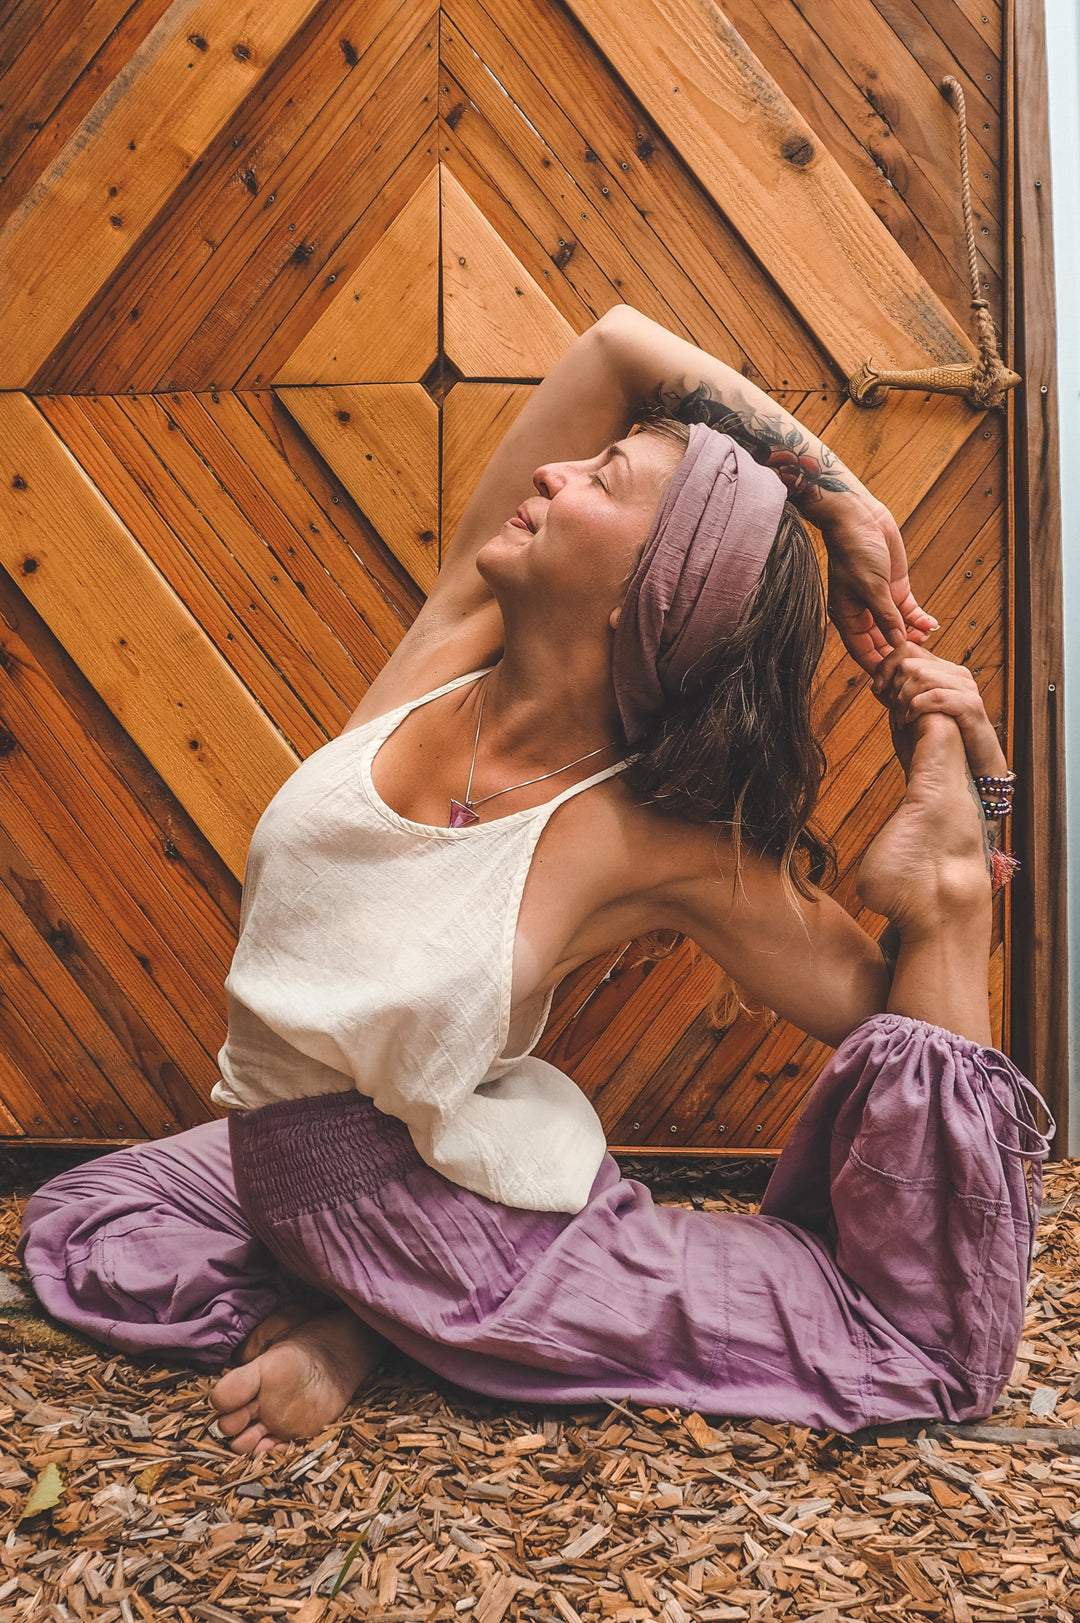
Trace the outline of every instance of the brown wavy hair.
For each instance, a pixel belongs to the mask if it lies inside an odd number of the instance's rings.
[[[642,802],[692,822],[723,825],[731,831],[737,859],[743,842],[778,859],[785,885],[804,895],[836,874],[832,845],[811,826],[826,761],[812,724],[813,682],[825,639],[826,613],[820,570],[813,545],[796,509],[785,502],[777,536],[756,589],[734,633],[718,646],[705,679],[691,694],[669,705],[648,728],[623,781]],[[689,427],[676,419],[655,414],[642,420],[641,430],[688,445]]]

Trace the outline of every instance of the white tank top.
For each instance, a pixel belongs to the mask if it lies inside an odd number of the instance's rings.
[[[239,939],[226,983],[229,1024],[212,1099],[226,1108],[250,1109],[282,1099],[356,1089],[406,1124],[423,1161],[460,1186],[512,1207],[573,1213],[585,1205],[605,1150],[604,1133],[591,1103],[564,1072],[529,1054],[544,1029],[553,994],[537,994],[513,1011],[513,1027],[526,1038],[510,1056],[512,962],[521,900],[535,847],[551,815],[563,802],[624,769],[625,762],[604,769],[536,807],[456,830],[415,822],[388,808],[374,789],[371,766],[380,747],[410,711],[485,674],[477,670],[321,746],[298,767],[265,809],[253,833],[244,880]]]

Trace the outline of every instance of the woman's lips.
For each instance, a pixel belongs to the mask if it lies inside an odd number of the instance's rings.
[[[529,527],[516,515],[507,521],[511,526],[520,528],[527,531],[529,534]]]

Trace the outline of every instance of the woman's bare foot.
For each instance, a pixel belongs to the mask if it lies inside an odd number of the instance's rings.
[[[246,1364],[251,1362],[299,1325],[319,1316],[309,1308],[294,1306],[269,1316],[254,1329],[243,1344],[238,1362]]]
[[[859,869],[857,889],[862,903],[891,920],[903,936],[939,928],[945,919],[988,912],[991,894],[986,829],[959,728],[951,717],[928,713],[894,737],[908,781],[904,800],[869,847]]]
[[[211,1396],[221,1430],[236,1453],[260,1453],[296,1438],[314,1435],[341,1413],[359,1386],[379,1363],[386,1343],[345,1308],[317,1318],[299,1318],[296,1313],[275,1315],[250,1336],[244,1350],[245,1363],[227,1371],[218,1381]]]

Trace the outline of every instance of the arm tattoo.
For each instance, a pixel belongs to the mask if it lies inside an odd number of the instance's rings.
[[[690,390],[683,378],[659,386],[655,397],[658,407],[687,424],[703,423],[730,436],[759,463],[772,468],[787,488],[790,499],[808,505],[820,500],[823,492],[841,493],[851,489],[843,464],[822,444],[817,454],[810,453],[811,438],[794,419],[777,407],[772,412],[725,400],[713,385],[703,381]]]

